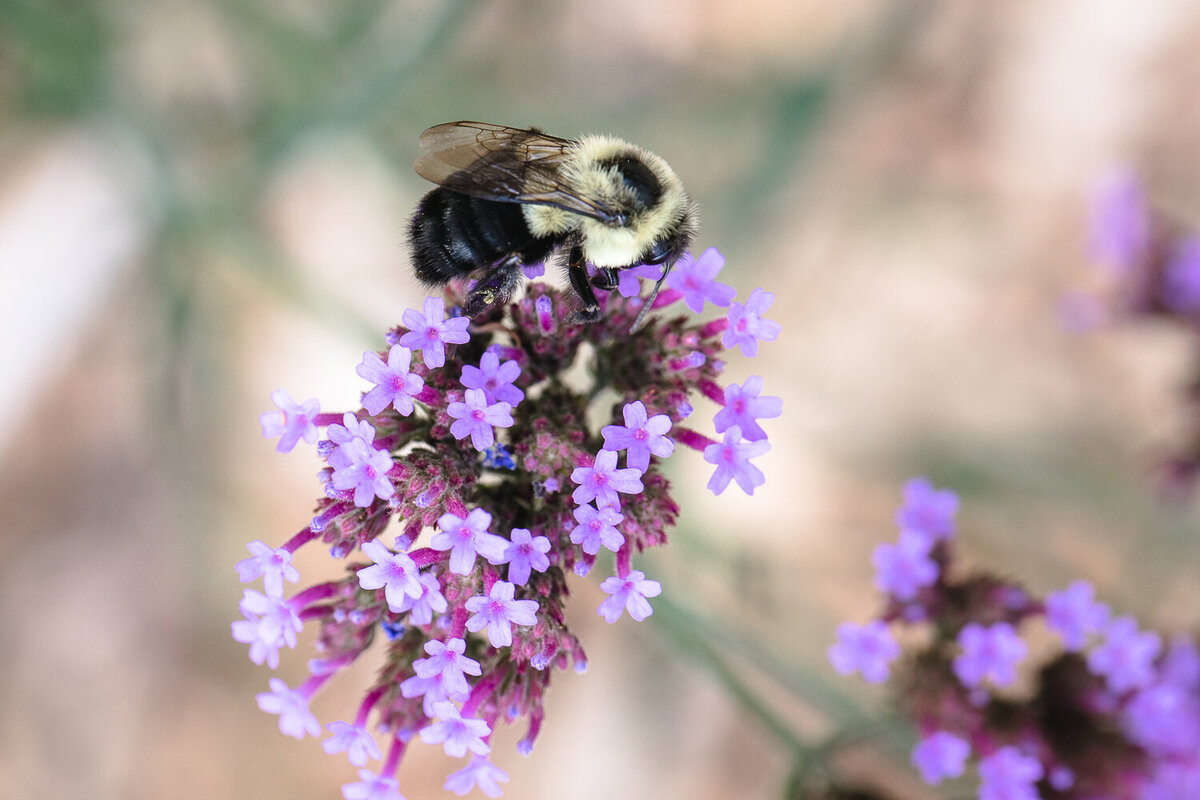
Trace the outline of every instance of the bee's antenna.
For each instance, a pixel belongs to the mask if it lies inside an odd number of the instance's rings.
[[[657,296],[662,285],[673,266],[673,262],[668,262],[665,266],[662,274],[655,284],[650,295],[646,300],[634,322],[628,333],[632,334],[639,330],[652,306],[654,301]]]

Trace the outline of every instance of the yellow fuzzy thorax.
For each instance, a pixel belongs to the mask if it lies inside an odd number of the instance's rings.
[[[530,232],[539,237],[558,236],[578,230],[581,234],[585,260],[598,267],[622,267],[637,263],[642,255],[684,216],[689,202],[680,182],[672,169],[659,157],[635,145],[607,135],[589,135],[581,138],[572,155],[559,168],[563,181],[576,194],[627,214],[628,224],[623,227],[611,227],[598,220],[552,206],[528,204],[522,208]],[[633,193],[614,170],[600,166],[601,162],[622,156],[631,156],[646,165],[662,185],[662,196],[649,208],[638,210]]]

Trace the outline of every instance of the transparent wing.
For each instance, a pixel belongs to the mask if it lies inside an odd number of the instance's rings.
[[[561,180],[559,169],[577,145],[576,141],[551,136],[535,129],[520,129],[486,123],[462,121],[433,126],[421,135],[419,142],[425,152],[415,163],[415,170],[423,178],[453,191],[493,201],[549,205],[596,219],[610,225],[624,225],[624,216],[597,198],[584,197]]]

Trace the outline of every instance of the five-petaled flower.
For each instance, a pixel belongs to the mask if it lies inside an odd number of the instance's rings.
[[[723,441],[706,446],[703,454],[704,460],[717,466],[706,487],[718,496],[726,489],[730,482],[735,480],[740,488],[748,494],[752,495],[756,487],[765,483],[765,477],[761,470],[750,462],[750,459],[768,452],[772,446],[766,441],[743,441],[740,426],[734,425],[725,430]]]
[[[730,325],[723,334],[722,343],[726,349],[740,348],[744,356],[752,358],[757,356],[759,341],[775,341],[781,331],[781,326],[776,322],[762,318],[774,300],[774,294],[757,287],[751,294],[745,304],[733,303],[727,316]]]
[[[649,417],[642,401],[635,401],[623,407],[624,426],[612,425],[603,427],[601,432],[604,438],[604,449],[614,451],[626,450],[626,466],[644,472],[649,468],[651,453],[661,458],[669,456],[674,452],[674,442],[665,435],[671,430],[671,420],[665,413]]]
[[[953,668],[956,675],[968,687],[978,687],[986,678],[998,686],[1008,686],[1016,681],[1016,666],[1028,653],[1028,647],[1010,623],[1001,622],[988,626],[973,622],[963,627],[957,638],[963,652],[953,660]]]
[[[523,585],[528,582],[532,571],[543,572],[549,568],[550,562],[547,554],[552,547],[548,538],[541,535],[534,537],[529,529],[515,528],[511,532],[510,540],[505,548],[502,560],[508,567],[508,581],[518,585]]]
[[[489,640],[494,647],[506,647],[512,644],[512,625],[531,626],[536,624],[537,600],[514,600],[515,584],[507,581],[495,581],[488,595],[479,595],[466,600],[465,608],[473,614],[466,622],[467,631],[476,632],[487,629]]]
[[[415,660],[412,666],[419,677],[425,679],[440,678],[442,685],[450,695],[460,695],[468,694],[470,687],[465,675],[481,676],[481,666],[478,661],[464,655],[466,644],[462,638],[454,638],[447,641],[431,640],[426,643],[424,648],[429,657]]]
[[[573,513],[578,525],[571,531],[570,540],[579,545],[587,555],[596,555],[602,545],[615,553],[625,544],[625,537],[615,528],[625,518],[611,506],[604,506],[598,509],[590,504],[585,504],[577,507]]]
[[[320,413],[320,402],[314,398],[298,404],[286,390],[281,388],[271,394],[271,400],[280,410],[259,415],[264,438],[281,437],[276,448],[278,452],[286,453],[292,451],[301,438],[309,444],[316,443],[319,433],[314,420]]]
[[[306,734],[317,737],[321,734],[320,725],[308,707],[309,695],[302,689],[292,690],[282,679],[270,678],[269,683],[271,692],[257,694],[257,701],[260,709],[266,712],[279,715],[279,728],[283,734],[302,740]]]
[[[970,744],[964,739],[946,731],[937,731],[921,740],[913,749],[911,756],[911,762],[921,773],[923,779],[927,784],[935,785],[947,778],[961,777],[965,769],[966,761],[971,752]]]
[[[501,363],[498,355],[490,350],[483,354],[479,366],[463,365],[461,382],[464,387],[483,391],[487,405],[503,402],[514,408],[524,399],[524,391],[513,384],[522,372],[520,366],[516,360],[509,360]]]
[[[327,755],[345,751],[351,764],[361,767],[365,765],[368,759],[380,759],[382,755],[374,738],[364,727],[340,721],[328,723],[325,728],[333,735],[321,743]]]
[[[449,430],[458,440],[470,436],[473,446],[481,452],[492,446],[495,442],[494,427],[511,427],[514,423],[511,412],[512,408],[508,402],[498,402],[489,404],[482,389],[466,389],[463,402],[451,402],[447,408],[448,415],[455,420]]]
[[[468,793],[477,786],[486,795],[493,798],[501,797],[502,791],[497,783],[507,783],[509,779],[508,774],[485,757],[477,755],[472,757],[468,765],[450,775],[444,785],[444,789],[451,791],[460,796]]]
[[[767,434],[758,423],[758,419],[779,417],[782,412],[782,398],[770,396],[760,396],[764,383],[762,377],[750,376],[743,385],[731,384],[724,388],[725,406],[714,416],[714,425],[717,432],[721,433],[736,425],[741,431],[746,441],[758,441],[767,439]]]
[[[362,544],[361,549],[364,554],[371,558],[374,564],[356,571],[361,587],[366,590],[376,590],[384,587],[386,600],[390,610],[397,612],[401,612],[406,597],[412,600],[421,597],[425,589],[419,579],[418,568],[413,559],[403,553],[393,553],[379,541],[375,540]]]
[[[501,563],[507,542],[503,538],[488,531],[492,519],[491,514],[483,509],[477,508],[470,511],[465,519],[453,513],[446,513],[437,520],[441,532],[433,536],[430,545],[436,551],[451,551],[449,562],[450,571],[460,575],[468,575],[474,567],[477,553],[492,563]]]
[[[408,308],[402,315],[402,321],[409,331],[400,338],[399,344],[413,350],[421,350],[426,367],[439,368],[445,364],[445,343],[463,344],[469,341],[468,327],[471,319],[464,317],[444,318],[445,307],[443,298],[427,297],[424,302],[423,313]]]
[[[241,583],[248,583],[261,576],[266,594],[276,597],[283,596],[283,581],[298,582],[300,577],[298,570],[291,563],[291,553],[284,548],[272,548],[261,540],[255,540],[246,545],[252,556],[235,564]]]
[[[398,781],[394,778],[382,776],[362,768],[359,772],[359,782],[342,785],[344,800],[406,800],[399,791]]]
[[[615,623],[626,610],[634,621],[642,621],[652,614],[653,610],[647,598],[658,596],[663,591],[660,582],[647,578],[641,570],[632,570],[624,578],[617,576],[607,578],[601,584],[601,589],[611,595],[598,606],[597,613],[609,623]]]
[[[925,534],[912,530],[902,530],[895,544],[883,543],[875,548],[872,559],[876,568],[875,585],[881,590],[889,593],[900,600],[910,600],[916,597],[921,588],[935,584],[939,573],[937,563],[930,557],[932,542]]]
[[[1093,586],[1086,581],[1074,581],[1066,590],[1050,593],[1045,597],[1046,625],[1061,635],[1065,649],[1072,651],[1081,650],[1086,643],[1088,634],[1101,632],[1108,622],[1111,614],[1108,606],[1095,600]]]
[[[335,488],[342,491],[353,490],[353,503],[359,507],[369,507],[376,497],[387,500],[395,493],[395,487],[386,475],[394,467],[394,462],[385,450],[374,448],[357,437],[340,446],[335,454],[344,457],[344,463],[332,472],[332,483]]]
[[[443,743],[446,754],[455,757],[465,756],[468,750],[479,755],[487,755],[490,751],[490,746],[483,740],[492,732],[486,721],[463,716],[458,708],[450,701],[441,701],[434,704],[434,710],[438,721],[422,729],[420,733],[421,740],[429,744]]]
[[[597,454],[591,467],[578,467],[571,474],[571,481],[578,484],[572,495],[572,499],[579,505],[595,500],[599,506],[609,505],[620,509],[620,499],[618,493],[637,494],[642,492],[644,488],[641,479],[642,471],[634,468],[616,469],[617,453],[603,448]]]
[[[737,291],[732,287],[716,280],[717,275],[726,263],[722,254],[714,248],[708,248],[697,259],[688,254],[680,258],[666,278],[666,282],[669,287],[682,293],[686,305],[695,313],[699,313],[703,310],[706,300],[719,307],[729,307]]]
[[[421,392],[425,381],[419,376],[409,372],[412,354],[410,350],[397,343],[390,348],[386,364],[376,352],[366,352],[356,371],[359,376],[376,385],[363,396],[362,406],[374,417],[391,404],[400,415],[411,415],[414,410],[413,396]]]
[[[879,620],[874,620],[864,624],[842,623],[837,630],[838,641],[827,650],[830,661],[839,674],[848,675],[859,672],[868,683],[880,683],[886,680],[890,673],[890,664],[900,655],[900,648],[885,623]]]

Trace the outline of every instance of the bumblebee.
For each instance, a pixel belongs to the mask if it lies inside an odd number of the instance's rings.
[[[571,315],[574,322],[596,322],[602,316],[592,285],[605,291],[617,287],[619,270],[644,265],[664,265],[663,273],[642,308],[630,332],[638,330],[673,263],[689,248],[697,226],[697,210],[672,168],[659,157],[635,145],[607,135],[584,135],[578,141],[550,136],[537,129],[520,129],[486,123],[462,121],[429,127],[419,138],[424,154],[415,162],[416,173],[438,186],[423,197],[411,221],[409,231],[415,275],[428,286],[442,285],[452,279],[483,272],[465,302],[465,313],[471,318],[507,301],[522,281],[522,267],[542,263],[557,252],[565,250],[568,278],[583,306]],[[596,277],[589,279],[587,265],[597,267]]]

